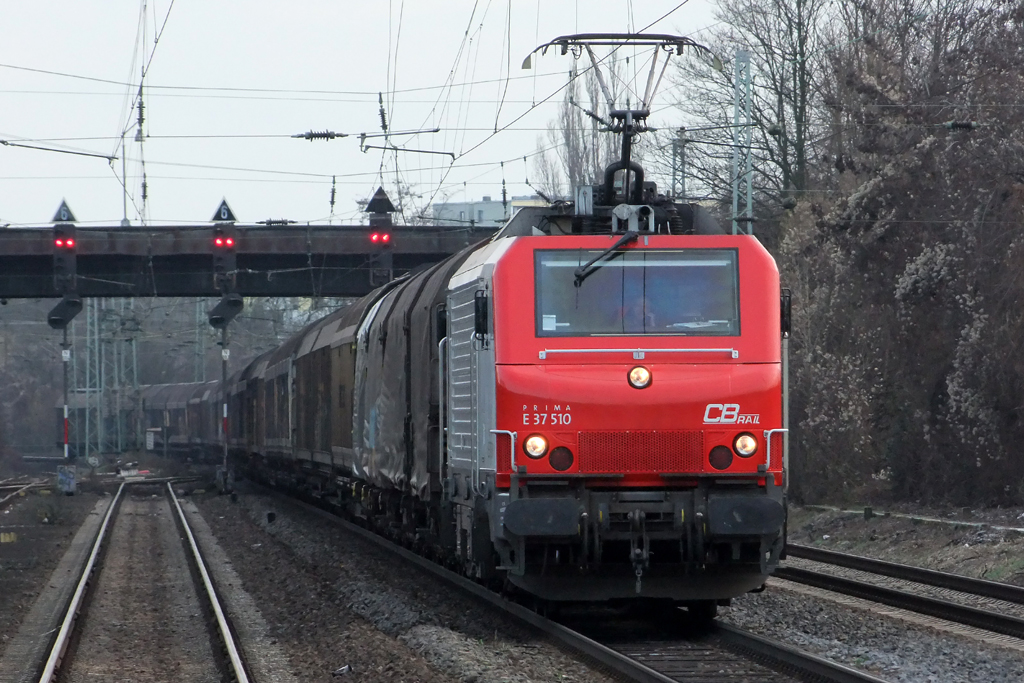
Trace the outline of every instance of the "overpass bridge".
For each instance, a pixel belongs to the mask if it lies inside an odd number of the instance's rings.
[[[0,228],[0,299],[25,298],[56,298],[73,289],[80,297],[216,297],[225,292],[216,274],[217,236],[225,231],[225,223],[188,226],[74,226],[74,285],[60,281],[55,239],[59,227]],[[455,225],[420,227],[393,226],[379,222],[369,225],[230,225],[234,265],[229,271],[232,292],[244,296],[362,296],[390,278],[440,260],[473,243],[492,235],[496,228]]]

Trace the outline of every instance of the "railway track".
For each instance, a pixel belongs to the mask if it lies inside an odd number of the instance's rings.
[[[122,679],[162,681],[234,681],[248,683],[251,678],[188,522],[168,483],[163,495],[153,492],[164,488],[137,484],[121,484],[99,527],[90,552],[39,677],[40,683]]]
[[[1013,585],[983,580],[838,552],[791,544],[787,548],[788,556],[814,562],[842,567],[869,575],[881,576],[940,589],[943,598],[930,596],[900,588],[801,567],[785,566],[778,569],[774,574],[779,578],[863,599],[1018,638],[1024,638],[1024,618],[1004,612],[1014,610],[1015,605],[1024,605],[1024,589]],[[970,606],[962,603],[973,599],[985,607]],[[1000,605],[991,601],[1006,603],[1003,612],[999,611]]]
[[[21,483],[14,485],[7,485],[0,487],[0,510],[4,507],[11,501],[28,490],[35,488],[44,486],[44,484],[34,482],[29,483]]]
[[[725,624],[718,624],[695,631],[687,627],[685,613],[679,609],[659,616],[668,618],[667,629],[648,619],[641,637],[621,638],[622,628],[616,636],[608,632],[585,633],[587,629],[543,616],[374,533],[316,505],[274,492],[280,499],[300,507],[378,546],[483,602],[506,613],[537,631],[543,632],[554,641],[629,680],[650,683],[672,683],[680,681],[747,683],[790,683],[794,681],[812,681],[816,683],[886,683],[881,679]]]

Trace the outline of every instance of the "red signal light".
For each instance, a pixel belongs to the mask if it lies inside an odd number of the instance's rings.
[[[372,233],[370,237],[370,240],[375,243],[379,242],[381,238],[381,237],[379,233]]]
[[[386,233],[384,233],[381,238],[384,243],[386,243],[390,241],[390,235]]]
[[[55,241],[55,245],[58,247],[63,247],[63,240],[61,239],[56,239]]]
[[[214,241],[216,246],[220,247],[224,246],[225,242],[224,238],[220,237],[216,237]]]
[[[233,238],[229,237],[227,237],[225,241],[226,246],[230,247],[234,247],[234,242]]]
[[[75,243],[74,239],[70,238],[66,240],[66,245],[69,249],[70,248],[74,247]]]
[[[54,242],[55,246],[59,248],[73,248],[75,244],[74,238],[56,238]]]

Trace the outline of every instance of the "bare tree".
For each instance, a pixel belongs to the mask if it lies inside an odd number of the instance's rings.
[[[694,189],[692,195],[716,199],[725,204],[732,188],[733,116],[735,65],[732,58],[740,48],[751,53],[752,81],[751,113],[753,121],[752,143],[758,215],[777,212],[780,200],[802,198],[811,186],[810,166],[815,154],[815,132],[820,126],[820,108],[815,96],[819,85],[822,43],[820,32],[826,0],[721,0],[716,16],[721,23],[706,44],[722,60],[724,69],[711,69],[706,59],[696,56],[683,60],[676,75],[677,105],[687,127],[687,181]],[[658,146],[661,168],[667,167],[671,140],[661,135]]]

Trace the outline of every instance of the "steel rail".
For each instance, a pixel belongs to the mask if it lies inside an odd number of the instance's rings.
[[[22,488],[33,484],[37,484],[39,482],[35,482],[5,483],[0,480],[0,488],[5,490],[10,489]]]
[[[769,662],[771,667],[785,671],[792,671],[798,675],[807,675],[816,676],[834,683],[888,683],[884,680],[872,675],[752,633],[722,622],[716,622],[715,627],[718,634],[728,647],[736,649],[754,659]]]
[[[111,519],[120,499],[125,484],[122,484],[108,507],[103,521],[99,529],[90,554],[59,630],[44,667],[38,683],[48,683],[53,680],[65,653],[74,624],[77,618],[89,579],[93,570],[103,541]]]
[[[896,578],[1010,602],[1024,604],[1024,588],[1000,582],[974,578],[856,555],[795,544],[787,544],[786,549],[790,556]]]
[[[633,680],[644,683],[679,683],[679,679],[667,676],[617,651],[507,599],[487,588],[410,551],[375,533],[346,520],[327,510],[275,491],[274,495],[287,500],[400,557],[420,569],[429,573],[541,631],[560,643]],[[720,623],[716,627],[719,634],[729,645],[774,665],[803,676],[834,683],[888,683],[883,680],[763,637]]]
[[[167,482],[167,490],[173,502],[192,551],[194,560],[201,576],[208,597],[214,612],[218,628],[225,646],[231,667],[237,683],[249,683],[249,677],[221,605],[193,534],[188,524],[183,511],[175,495],[170,482]]]
[[[923,614],[1019,638],[1024,638],[1024,619],[966,606],[944,600],[912,594],[863,582],[794,567],[780,567],[773,573],[776,577]]]
[[[22,486],[8,495],[0,499],[0,509],[9,501],[29,489],[43,486],[43,484],[35,483],[30,483]]]

